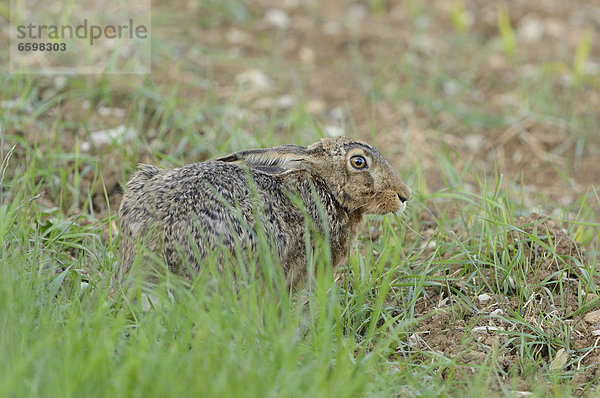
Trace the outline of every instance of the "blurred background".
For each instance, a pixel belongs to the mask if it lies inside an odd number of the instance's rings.
[[[86,198],[91,195],[97,213],[107,211],[105,193],[98,188],[103,180],[113,211],[118,204],[119,186],[139,161],[171,166],[203,160],[234,150],[283,143],[309,144],[322,136],[344,134],[364,139],[377,145],[419,193],[433,192],[451,183],[441,170],[447,161],[461,173],[480,177],[503,175],[503,187],[517,189],[526,207],[569,208],[593,188],[600,175],[599,142],[600,4],[588,1],[463,1],[459,0],[281,1],[194,0],[173,2],[158,0],[152,2],[152,73],[148,75],[45,76],[8,74],[4,67],[0,76],[0,120],[5,129],[4,154],[16,142],[15,158],[8,168],[25,167],[38,155],[46,170],[61,169],[65,175],[44,175],[47,205],[69,215],[79,213]],[[0,62],[8,63],[8,4],[0,5],[2,18]],[[26,146],[37,149],[27,158],[21,157]]]

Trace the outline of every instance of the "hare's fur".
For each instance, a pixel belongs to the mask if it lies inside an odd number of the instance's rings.
[[[190,276],[201,268],[203,260],[215,249],[224,248],[232,253],[241,248],[246,253],[257,249],[260,227],[274,247],[288,282],[294,284],[306,276],[305,214],[320,233],[329,239],[333,266],[338,265],[346,255],[349,242],[353,241],[364,214],[382,214],[402,211],[411,193],[396,172],[377,150],[365,143],[344,137],[324,139],[308,147],[290,145],[239,152],[213,161],[198,163],[170,170],[164,170],[154,166],[142,165],[127,184],[119,212],[121,239],[120,273],[127,273],[136,258],[138,244],[143,243],[148,250],[163,257],[172,272]],[[353,166],[350,160],[358,156],[366,160],[366,166],[359,169]]]

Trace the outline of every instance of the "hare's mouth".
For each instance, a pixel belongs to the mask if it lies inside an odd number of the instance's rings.
[[[395,211],[394,214],[397,215],[401,215],[404,211],[406,208],[406,201],[403,202],[402,201],[399,210]]]
[[[406,208],[406,200],[402,200],[398,194],[393,191],[385,191],[372,198],[364,207],[364,212],[367,214],[382,215],[390,213],[401,214]]]

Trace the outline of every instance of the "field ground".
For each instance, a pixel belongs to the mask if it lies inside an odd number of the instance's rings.
[[[155,0],[153,10],[151,76],[41,76],[0,74],[0,122],[5,130],[0,147],[0,259],[0,396],[516,396],[596,395],[600,378],[599,220],[600,135],[600,6],[588,1],[394,1],[204,0],[171,2]],[[206,274],[192,283],[167,275],[153,293],[162,299],[157,309],[144,312],[139,298],[111,293],[108,285],[117,256],[118,238],[115,215],[123,184],[140,161],[172,167],[246,148],[287,143],[309,144],[324,136],[342,133],[373,142],[391,162],[414,190],[405,216],[369,219],[344,268],[319,274],[300,298],[254,280],[235,293],[230,284],[208,289]],[[8,63],[8,38],[4,23],[0,31],[0,61]],[[8,9],[0,4],[0,18],[8,20]],[[327,265],[315,259],[318,270]]]

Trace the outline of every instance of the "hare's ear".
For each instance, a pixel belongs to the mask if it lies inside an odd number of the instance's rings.
[[[294,170],[308,169],[308,156],[306,148],[298,145],[283,145],[277,147],[261,149],[256,149],[238,152],[216,159],[218,161],[229,162],[247,166],[249,168],[257,169],[272,174],[278,174]]]

